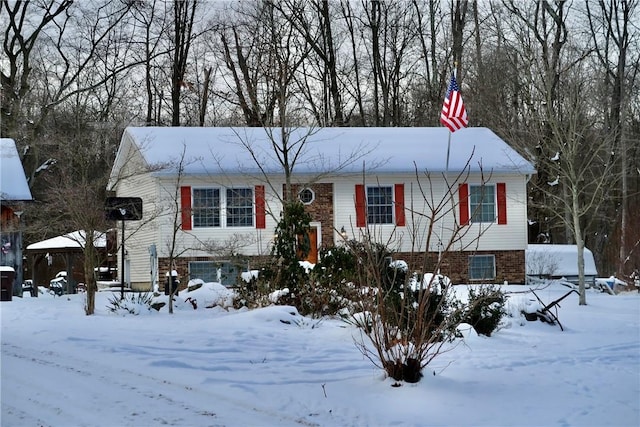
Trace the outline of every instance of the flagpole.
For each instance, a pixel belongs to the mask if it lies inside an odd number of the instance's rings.
[[[445,176],[448,175],[449,167],[450,151],[451,135],[453,132],[449,129],[448,137],[447,154],[446,161]],[[457,78],[457,61],[455,61],[454,64],[453,75],[456,80]]]
[[[448,179],[450,153],[451,135],[452,133],[449,129],[448,136],[447,151],[445,168],[444,181],[447,188],[448,194],[449,192],[449,197],[453,197],[451,193],[451,189],[449,188]],[[443,246],[444,218],[441,218],[441,229],[439,242],[438,263],[439,267],[442,256]],[[440,268],[438,268],[438,275],[440,272]]]
[[[451,199],[452,197],[451,190],[448,184],[448,178],[450,155],[451,136],[452,132],[449,128],[448,136],[447,151],[445,169],[444,179],[447,190]],[[444,217],[441,220],[441,227],[438,256],[438,265],[439,267],[441,261],[444,242],[443,244],[444,221]],[[456,77],[457,72],[457,60],[454,64],[453,76]],[[438,274],[440,273],[440,269],[438,268]]]

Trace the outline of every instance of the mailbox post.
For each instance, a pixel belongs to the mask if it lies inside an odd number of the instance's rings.
[[[118,220],[122,221],[121,254],[121,269],[120,273],[121,283],[121,299],[124,299],[125,261],[125,221],[140,220],[142,217],[142,199],[138,197],[107,197],[105,204],[105,208],[106,218],[109,220]]]

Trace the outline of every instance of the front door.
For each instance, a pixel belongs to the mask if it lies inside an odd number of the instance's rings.
[[[318,260],[318,256],[317,241],[318,236],[317,235],[318,231],[317,227],[310,227],[308,234],[310,246],[309,254],[305,260],[313,264],[316,264]]]
[[[308,233],[307,231],[307,236],[309,244],[309,252],[307,256],[303,258],[301,253],[298,253],[298,258],[303,261],[307,261],[313,264],[316,264],[318,260],[318,251],[317,247],[318,239],[318,227],[310,227]],[[299,238],[303,237],[300,234]]]

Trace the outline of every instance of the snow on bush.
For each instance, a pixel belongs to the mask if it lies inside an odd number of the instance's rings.
[[[408,264],[403,260],[394,260],[396,261],[392,261],[389,265],[389,267],[398,270],[400,270],[406,273],[408,270]]]
[[[277,290],[269,294],[268,298],[271,302],[275,304],[279,301],[281,297],[288,295],[290,294],[289,288],[285,288],[281,290]]]
[[[188,288],[179,293],[180,298],[185,301],[189,299],[196,302],[199,307],[201,305],[206,308],[211,308],[217,306],[227,309],[234,306],[232,305],[237,294],[232,290],[227,288],[220,283],[212,282],[205,283],[202,279],[193,279],[189,281]]]
[[[244,282],[249,283],[253,280],[257,280],[259,275],[259,270],[252,270],[244,272],[241,273],[241,277]]]

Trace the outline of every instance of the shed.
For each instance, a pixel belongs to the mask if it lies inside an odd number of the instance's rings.
[[[528,276],[542,277],[556,279],[563,278],[572,283],[578,284],[578,254],[577,245],[553,244],[529,244],[526,251],[526,271]],[[589,284],[593,284],[597,275],[598,275],[592,251],[585,247],[584,254],[585,283]]]
[[[31,244],[26,247],[26,251],[31,267],[33,284],[45,287],[60,271],[67,271],[69,284],[73,286],[80,281],[84,281],[83,250],[86,242],[85,237],[85,231],[79,230]],[[95,247],[107,263],[107,233],[100,232],[94,242]]]

